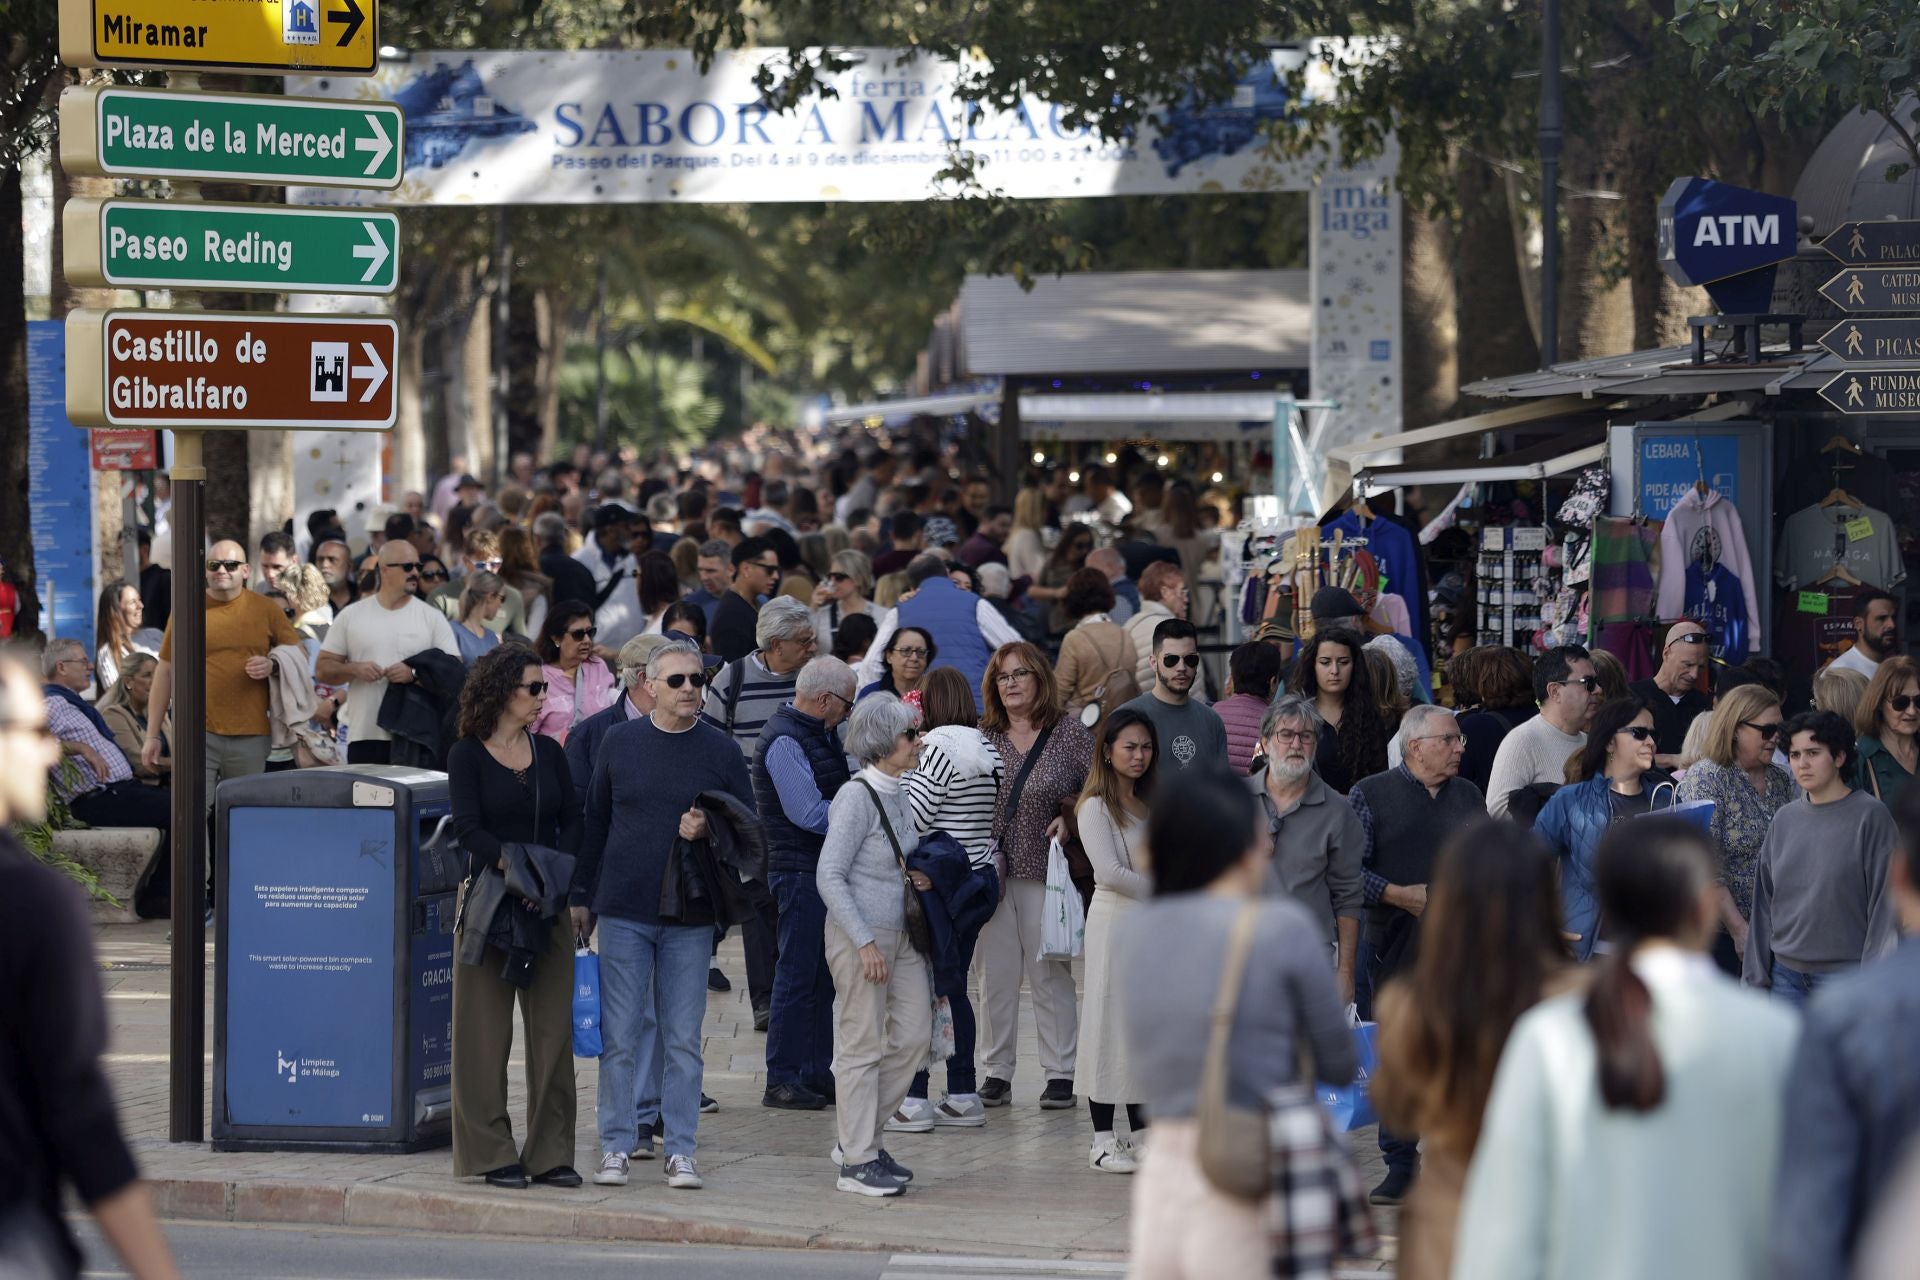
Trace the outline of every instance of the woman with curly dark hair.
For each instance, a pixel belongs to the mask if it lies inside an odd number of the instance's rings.
[[[1288,681],[1288,690],[1313,700],[1323,720],[1314,767],[1324,782],[1345,795],[1357,781],[1387,769],[1387,736],[1374,695],[1361,637],[1346,629],[1332,628],[1316,632],[1303,649]]]
[[[572,1166],[577,1111],[571,1027],[574,936],[565,910],[534,924],[545,945],[532,957],[530,982],[517,961],[525,957],[485,943],[482,962],[453,966],[452,1138],[456,1177],[483,1176],[494,1186],[525,1189],[531,1181],[558,1187],[580,1186],[582,1179]],[[511,641],[475,660],[459,699],[459,739],[450,750],[447,763],[452,832],[468,859],[468,897],[484,877],[504,875],[504,844],[543,845],[572,855],[580,844],[581,820],[564,751],[556,740],[530,731],[546,700],[547,683],[540,660],[530,649]],[[521,1010],[528,1099],[524,1145],[516,1147],[508,1108],[507,1072],[516,997]],[[498,910],[530,915],[532,906],[511,895]],[[455,954],[465,950],[465,920],[456,932]]]

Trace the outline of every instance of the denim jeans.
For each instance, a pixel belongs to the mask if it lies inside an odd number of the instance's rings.
[[[812,872],[771,872],[768,882],[778,914],[778,959],[774,971],[766,1053],[768,1086],[797,1085],[820,1089],[832,1082],[834,981],[825,959],[825,929],[827,914]]]
[[[1804,1006],[1813,993],[1833,977],[1839,975],[1806,973],[1789,968],[1776,958],[1771,962],[1770,975],[1770,991],[1774,998],[1780,999],[1798,1009]]]
[[[1360,963],[1356,966],[1356,1000],[1362,1020],[1372,1020],[1372,1003],[1379,987],[1386,980],[1380,973],[1383,958],[1377,939],[1371,936],[1371,931],[1363,920],[1357,956]],[[1417,1135],[1396,1132],[1381,1124],[1378,1129],[1378,1144],[1388,1170],[1414,1174],[1419,1164],[1419,1139]]]
[[[970,968],[981,928],[976,927],[959,935],[956,942],[959,952],[958,964],[960,979],[951,989],[936,987],[934,995],[949,998],[954,1024],[955,1053],[947,1060],[947,1094],[952,1095],[970,1095],[977,1092],[977,1076],[975,1056],[977,1030],[975,1013],[968,996],[966,976]],[[929,1097],[930,1073],[923,1069],[914,1078],[908,1090],[908,1097],[923,1100]]]
[[[703,1071],[701,1032],[707,1000],[706,976],[711,940],[710,927],[644,923],[603,916],[598,929],[601,956],[603,1053],[600,1061],[597,1115],[603,1154],[629,1153],[637,1142],[641,1066],[663,1056],[660,1097],[666,1155],[694,1155]],[[650,1023],[644,1012],[650,998],[656,1018]]]

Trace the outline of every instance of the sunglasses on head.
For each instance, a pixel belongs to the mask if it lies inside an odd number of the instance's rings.
[[[597,627],[574,628],[565,633],[574,641],[590,640],[597,636]]]
[[[382,565],[383,568],[391,568],[400,570],[406,573],[416,573],[421,566],[420,561],[408,561],[406,562],[387,562]]]
[[[690,683],[693,688],[699,689],[705,686],[707,682],[707,676],[699,671],[694,673],[678,673],[664,677],[664,681],[668,688],[677,690]]]
[[[1197,668],[1200,662],[1200,655],[1196,654],[1179,655],[1169,654],[1162,657],[1162,665],[1170,670],[1182,665],[1191,668]]]
[[[215,571],[233,573],[244,567],[246,562],[242,560],[210,560],[206,562],[207,571]]]
[[[1894,713],[1905,713],[1915,706],[1920,704],[1920,697],[1912,695],[1899,694],[1889,696],[1886,704]]]
[[[547,681],[540,680],[522,683],[518,687],[537,697],[545,693],[549,686]]]
[[[1670,637],[1668,641],[1668,647],[1677,644],[1706,644],[1709,640],[1709,636],[1702,632],[1694,632]]]
[[[1656,730],[1650,727],[1642,726],[1625,726],[1617,732],[1631,736],[1636,742],[1643,742],[1653,739],[1656,735]]]

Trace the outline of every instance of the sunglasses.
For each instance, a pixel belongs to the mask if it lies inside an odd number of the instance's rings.
[[[1670,637],[1666,643],[1669,648],[1676,644],[1706,644],[1709,640],[1709,636],[1705,633],[1696,632]]]
[[[677,690],[691,683],[693,688],[699,689],[705,686],[707,682],[707,676],[703,673],[677,673],[663,678],[668,688]]]
[[[1740,725],[1754,730],[1765,741],[1770,741],[1776,738],[1781,731],[1782,723],[1776,722],[1763,724],[1741,720]]]
[[[771,574],[778,574],[780,571],[780,565],[776,562],[771,564],[763,562],[747,562],[747,567],[755,568]]]
[[[448,572],[444,570],[427,570],[422,575],[423,578],[430,581],[437,580],[446,580],[449,576]]]
[[[409,574],[417,572],[421,566],[420,561],[411,561],[407,562],[391,562],[385,563],[380,567],[385,568],[396,569]]]
[[[575,641],[590,640],[597,636],[597,627],[575,628],[566,632],[567,636]]]
[[[543,695],[549,687],[548,682],[540,680],[523,683],[517,686],[532,695],[537,697]]]
[[[206,569],[211,572],[220,572],[233,573],[244,567],[246,562],[242,560],[210,560],[206,562]]]
[[[1643,742],[1651,740],[1656,736],[1656,730],[1650,727],[1640,726],[1628,726],[1616,731],[1631,736],[1636,742]]]
[[[905,738],[910,742],[915,741],[921,736],[921,729],[917,727],[910,727],[902,731],[901,736]]]
[[[497,557],[496,558],[480,560],[475,562],[477,567],[489,571],[497,572],[501,568],[503,561]]]
[[[837,571],[828,573],[828,580],[836,583],[853,581],[850,575]]]
[[[1887,700],[1887,706],[1896,713],[1905,713],[1916,705],[1920,705],[1920,697],[1902,694],[1890,696]]]
[[[1199,654],[1177,655],[1168,654],[1162,658],[1162,665],[1170,670],[1182,665],[1190,668],[1197,668],[1201,660]]]

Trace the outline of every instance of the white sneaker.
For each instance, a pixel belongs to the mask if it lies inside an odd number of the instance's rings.
[[[978,1095],[949,1095],[933,1108],[932,1123],[934,1127],[977,1128],[986,1124],[986,1112],[984,1104]]]
[[[1116,1138],[1110,1135],[1096,1142],[1090,1150],[1089,1165],[1092,1170],[1117,1174],[1133,1174],[1137,1169],[1137,1163],[1132,1153]]]
[[[666,1183],[670,1189],[701,1189],[704,1184],[693,1157],[682,1155],[668,1156],[666,1167]]]
[[[623,1186],[628,1183],[629,1157],[622,1153],[608,1153],[603,1156],[598,1170],[593,1177],[593,1184],[607,1186]]]
[[[886,1122],[883,1129],[888,1132],[917,1133],[929,1132],[935,1127],[936,1121],[933,1107],[927,1099],[908,1097],[903,1099],[898,1108]]]

